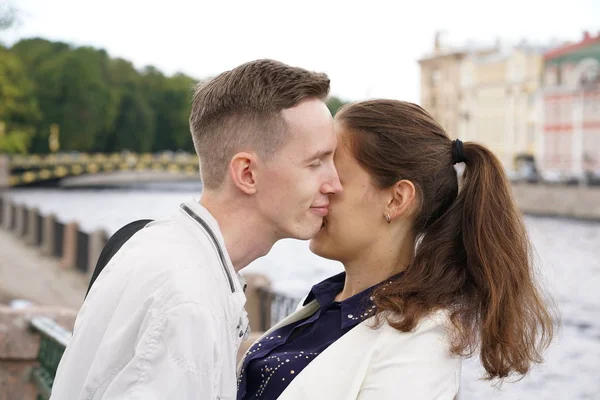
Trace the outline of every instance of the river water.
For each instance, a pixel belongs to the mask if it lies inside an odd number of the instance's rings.
[[[528,376],[516,383],[506,382],[499,388],[478,379],[483,375],[476,359],[464,361],[463,367],[460,400],[488,399],[492,400],[519,399],[600,399],[600,224],[549,218],[526,217],[527,227],[537,253],[539,276],[547,291],[555,298],[562,319],[558,335],[546,354],[546,362],[534,368]],[[132,220],[143,218],[163,219],[174,213],[182,201],[198,198],[200,187],[194,183],[150,185],[121,189],[68,190],[54,189],[24,189],[11,191],[9,196],[21,203],[39,208],[44,214],[53,213],[64,222],[77,221],[82,229],[89,231],[101,228],[111,233]],[[244,271],[264,273],[271,278],[276,289],[298,296],[304,294],[315,283],[341,270],[340,264],[317,257],[309,251],[307,242],[283,239],[275,245],[269,254],[248,266]]]

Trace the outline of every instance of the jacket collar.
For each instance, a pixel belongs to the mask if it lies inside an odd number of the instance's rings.
[[[319,304],[320,308],[319,312],[330,307],[335,303],[338,304],[341,309],[341,328],[344,329],[353,327],[359,324],[366,319],[374,315],[376,307],[373,302],[372,294],[378,287],[401,277],[402,273],[397,274],[346,299],[340,302],[335,302],[335,298],[344,288],[346,273],[342,272],[327,279],[313,286],[309,294],[303,304],[306,305],[315,299]]]
[[[216,252],[219,259],[219,263],[230,290],[225,307],[227,319],[230,325],[236,332],[236,340],[238,344],[249,336],[250,330],[248,315],[244,308],[246,300],[245,293],[246,283],[243,277],[235,271],[225,245],[225,242],[218,223],[209,211],[198,202],[193,200],[181,204],[179,217],[183,218],[187,226],[204,236],[210,241]]]
[[[199,202],[194,200],[190,200],[182,204],[180,208],[181,212],[186,215],[197,229],[202,231],[206,235],[213,235],[217,242],[223,255],[222,260],[226,268],[226,274],[232,278],[235,291],[245,291],[246,285],[245,279],[238,273],[235,270],[225,244],[225,241],[218,222],[210,212],[203,206]],[[198,217],[209,226],[210,232],[207,231],[197,219]],[[185,210],[191,210],[195,216],[190,214]]]

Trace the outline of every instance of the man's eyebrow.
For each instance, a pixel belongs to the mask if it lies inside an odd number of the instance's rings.
[[[333,151],[331,150],[322,150],[320,151],[319,151],[306,158],[305,161],[307,161],[324,158],[324,157],[329,156],[333,154]]]

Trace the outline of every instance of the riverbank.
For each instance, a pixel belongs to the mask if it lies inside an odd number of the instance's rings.
[[[600,187],[533,184],[513,184],[513,194],[516,202],[521,211],[525,214],[538,216],[557,217],[591,221],[600,221]]]

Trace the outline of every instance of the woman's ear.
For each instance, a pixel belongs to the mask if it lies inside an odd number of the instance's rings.
[[[388,203],[386,208],[386,212],[390,217],[391,221],[397,218],[404,218],[412,213],[416,200],[416,189],[413,183],[408,180],[400,180],[395,185],[390,188],[390,194]]]

